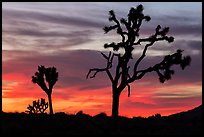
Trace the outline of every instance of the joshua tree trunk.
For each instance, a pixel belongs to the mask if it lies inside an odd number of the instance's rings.
[[[48,94],[48,98],[49,104],[50,115],[54,114],[53,113],[52,102],[51,94]]]
[[[119,95],[115,94],[113,94],[112,107],[112,117],[114,118],[118,117],[119,111],[118,113],[119,107]]]
[[[118,117],[119,111],[118,112],[119,108],[119,102],[120,92],[118,92],[118,91],[113,89],[113,92],[112,99],[113,97],[112,102],[112,117],[115,119]]]

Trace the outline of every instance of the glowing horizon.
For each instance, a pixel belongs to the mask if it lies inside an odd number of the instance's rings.
[[[184,2],[178,3],[171,2],[166,5],[166,2],[156,3],[147,2],[143,3],[130,2],[124,3],[116,2],[105,3],[99,2],[84,2],[50,3],[25,3],[11,3],[3,2],[2,7],[2,107],[3,112],[24,112],[29,104],[34,100],[41,98],[48,100],[45,92],[37,85],[31,82],[31,78],[37,70],[38,65],[43,65],[47,67],[55,66],[59,74],[59,78],[53,89],[52,98],[54,112],[64,112],[73,114],[82,111],[90,115],[95,115],[104,112],[111,116],[112,99],[111,84],[104,73],[100,73],[93,79],[86,79],[86,74],[90,68],[103,66],[106,62],[101,56],[100,51],[107,52],[108,50],[103,48],[103,44],[119,39],[115,33],[105,34],[102,29],[105,25],[111,24],[108,20],[108,11],[113,9],[119,18],[126,16],[130,8],[139,4],[143,4],[145,14],[149,15],[153,19],[148,23],[144,22],[144,24],[141,28],[141,34],[145,36],[150,35],[154,32],[155,27],[159,24],[164,27],[167,26],[171,28],[169,34],[173,36],[175,40],[172,44],[162,43],[158,43],[147,52],[147,57],[143,62],[142,66],[158,63],[166,54],[174,53],[178,48],[183,49],[185,55],[190,55],[192,59],[191,65],[182,71],[175,66],[175,73],[172,79],[160,85],[157,75],[153,73],[147,75],[142,79],[131,84],[131,96],[127,98],[127,91],[122,92],[120,99],[120,103],[119,114],[126,117],[141,116],[146,117],[158,113],[162,115],[168,115],[194,108],[202,104],[202,19],[202,2],[196,2],[192,3]],[[134,56],[137,57],[141,53],[141,49],[134,51]]]

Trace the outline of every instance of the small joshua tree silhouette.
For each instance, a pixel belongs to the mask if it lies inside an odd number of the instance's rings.
[[[166,80],[170,80],[175,71],[172,68],[173,65],[180,65],[181,69],[185,69],[186,66],[190,65],[191,60],[191,56],[183,56],[182,54],[183,50],[178,49],[175,54],[167,55],[165,56],[162,61],[152,66],[150,66],[144,69],[139,69],[139,66],[146,55],[148,48],[154,46],[156,42],[162,41],[166,41],[170,43],[174,41],[174,37],[170,36],[166,36],[169,31],[169,27],[162,28],[159,24],[155,29],[155,33],[146,38],[140,38],[140,28],[143,21],[149,22],[151,20],[150,16],[143,14],[143,5],[138,5],[136,8],[132,7],[129,11],[129,13],[126,20],[125,18],[117,19],[115,14],[113,10],[109,11],[110,16],[109,21],[115,24],[111,26],[105,26],[103,29],[105,33],[107,33],[113,30],[116,30],[117,34],[121,37],[121,41],[117,43],[113,42],[104,44],[104,48],[110,48],[116,52],[110,51],[108,55],[101,52],[102,55],[105,59],[107,63],[104,68],[94,68],[89,70],[87,74],[86,78],[93,78],[100,72],[105,72],[109,78],[112,84],[112,117],[117,119],[119,112],[118,113],[119,105],[119,98],[122,92],[127,86],[128,92],[128,98],[130,95],[130,83],[142,79],[147,73],[154,72],[158,75],[160,83],[164,83]],[[138,47],[144,47],[140,57],[136,59],[134,59],[133,50]],[[124,50],[124,54],[117,52],[120,48]],[[134,65],[130,65],[130,60],[134,60]]]
[[[45,113],[45,112],[48,107],[48,102],[45,101],[45,99],[41,98],[41,100],[38,99],[37,101],[33,101],[33,106],[29,105],[27,108],[28,110],[24,111],[30,114],[32,114]]]
[[[52,101],[52,100],[51,96],[53,87],[57,81],[58,79],[58,72],[57,72],[55,67],[51,67],[45,68],[45,67],[41,65],[42,66],[38,66],[38,72],[35,73],[35,76],[32,76],[32,81],[33,83],[37,83],[42,89],[43,90],[45,91],[48,96],[49,105],[50,113],[51,114],[53,114]]]

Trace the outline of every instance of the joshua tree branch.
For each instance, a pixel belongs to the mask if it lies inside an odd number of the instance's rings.
[[[103,69],[97,68],[92,68],[94,69],[90,69],[86,77],[88,80],[88,76],[90,78],[94,78],[98,72],[106,71],[106,68],[101,68]],[[96,71],[93,73],[94,74],[90,76],[90,75],[92,71]]]
[[[108,76],[111,81],[112,82],[113,82],[113,78],[111,72],[110,73],[109,69],[112,68],[112,62],[115,55],[116,54],[111,54],[111,53],[110,51],[108,56],[101,52],[102,56],[107,60],[107,64],[105,68],[96,68],[90,69],[88,73],[87,74],[86,78],[88,79],[89,78],[93,78],[98,74],[96,73],[105,71],[106,72]],[[92,73],[90,72],[94,72],[91,76],[90,74]]]
[[[131,85],[127,84],[128,90],[128,97],[130,97],[130,86]]]
[[[164,29],[160,31],[161,27],[159,24],[156,29],[156,30],[155,34],[151,36],[148,38],[140,39],[135,43],[133,44],[136,45],[137,45],[141,43],[142,42],[148,42],[150,43],[146,44],[143,50],[142,54],[136,62],[134,66],[134,73],[131,79],[134,81],[134,80],[136,77],[137,68],[140,63],[146,55],[146,50],[147,52],[148,47],[152,46],[156,41],[161,41],[165,40],[169,42],[170,43],[171,41],[172,43],[174,39],[173,37],[169,37],[165,35],[168,33],[169,29],[167,28],[162,28]],[[159,36],[161,37],[158,37]]]
[[[163,60],[160,63],[156,64],[152,67],[146,68],[148,69],[139,70],[135,72],[135,78],[133,79],[129,79],[128,82],[129,83],[133,82],[134,80],[138,80],[142,78],[146,73],[154,71],[157,72],[157,73],[159,77],[160,82],[163,83],[164,83],[165,80],[167,80],[171,79],[171,75],[175,74],[174,73],[174,71],[170,69],[172,65],[180,65],[183,70],[188,64],[189,66],[191,61],[190,57],[186,56],[188,57],[182,57],[181,50],[177,50],[177,52],[171,55],[169,55],[165,56]]]

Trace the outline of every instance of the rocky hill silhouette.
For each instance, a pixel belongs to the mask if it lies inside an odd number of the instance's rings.
[[[168,117],[173,118],[189,119],[201,119],[202,117],[202,113],[203,109],[202,111],[202,105],[201,105],[197,107],[196,107],[193,109],[182,112],[181,112],[174,114],[168,116]]]
[[[55,113],[54,115],[44,114],[37,114],[15,113],[6,113],[2,112],[2,131],[3,135],[50,135],[202,135],[202,104],[194,109],[183,112],[181,112],[167,116],[162,116],[158,114],[153,115],[146,118],[141,117],[137,117],[129,118],[120,116],[118,121],[114,121],[111,117],[106,115],[105,113],[101,113],[94,116],[91,116],[80,111],[75,114],[66,114],[62,112]]]

